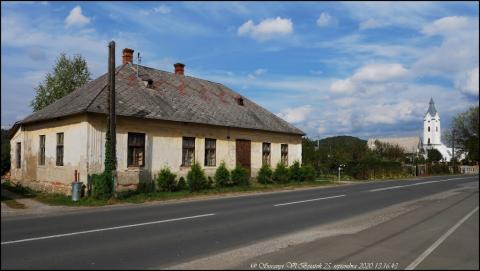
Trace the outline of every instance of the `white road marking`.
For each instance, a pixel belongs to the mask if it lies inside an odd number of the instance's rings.
[[[453,178],[442,180],[431,181],[421,182],[413,184],[404,185],[398,186],[387,187],[375,189],[369,190],[364,192],[375,192],[389,190],[401,188],[405,187],[421,185],[425,184],[441,182],[450,181],[450,180],[467,179],[471,177],[466,177],[464,178]]]
[[[447,238],[459,227],[479,209],[478,205],[477,207],[465,216],[451,228],[445,233],[435,242],[416,259],[409,265],[404,269],[406,270],[412,270],[414,269],[427,257]]]
[[[183,220],[198,218],[203,217],[212,216],[216,214],[205,214],[193,216],[164,220],[148,222],[128,225],[113,227],[96,229],[92,230],[69,233],[47,236],[32,238],[10,241],[2,242],[1,245],[4,245],[17,243],[33,241],[46,239],[57,238],[76,235],[92,233],[97,232],[115,230],[127,228],[144,226],[148,225],[164,223]]]
[[[340,195],[328,197],[312,199],[300,201],[284,203],[280,204],[273,205],[276,207],[277,206],[281,206],[294,204],[307,202],[316,201],[322,200],[335,198],[347,196],[345,194],[344,195]]]

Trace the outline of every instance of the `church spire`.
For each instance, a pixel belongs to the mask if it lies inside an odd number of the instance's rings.
[[[429,107],[427,112],[428,114],[429,112],[432,117],[435,116],[436,112],[437,114],[437,111],[434,104],[433,98],[431,98],[429,103]]]

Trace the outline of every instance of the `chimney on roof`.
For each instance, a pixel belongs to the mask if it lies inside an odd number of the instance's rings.
[[[134,50],[129,48],[124,48],[122,52],[123,52],[122,61],[123,59],[123,64],[132,63],[133,63],[133,54]]]
[[[184,70],[185,64],[179,63],[175,63],[174,66],[175,70],[175,74],[184,75]]]

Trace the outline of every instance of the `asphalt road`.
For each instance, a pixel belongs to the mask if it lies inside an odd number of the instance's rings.
[[[334,225],[341,230],[340,222],[404,203],[411,202],[444,192],[460,190],[443,200],[423,201],[432,203],[425,208],[419,208],[363,230],[356,234],[338,235],[291,247],[305,252],[305,246],[338,253],[332,259],[340,262],[352,260],[359,261],[371,256],[378,260],[400,263],[396,268],[404,268],[470,212],[478,205],[478,176],[455,176],[368,183],[320,189],[315,189],[187,202],[106,208],[50,216],[1,218],[1,269],[133,269],[166,268],[203,259],[216,255],[228,255],[229,251],[253,246],[257,244],[324,225]],[[468,260],[462,267],[478,266],[478,243],[466,242],[478,237],[478,210],[469,217],[423,260],[416,268],[428,268],[439,261],[435,258],[444,259],[443,266],[454,268],[464,259]],[[186,268],[228,268],[232,258],[224,258],[221,264],[191,265]],[[387,254],[382,254],[381,240],[393,240]],[[264,255],[268,259],[278,259],[288,248]],[[308,260],[321,260],[318,253],[304,253]],[[322,247],[326,242],[335,238],[348,238],[341,242],[332,242],[328,248]],[[245,259],[237,268],[247,268],[244,264],[252,261]],[[365,242],[375,242],[370,247]],[[421,206],[422,200],[416,205]]]

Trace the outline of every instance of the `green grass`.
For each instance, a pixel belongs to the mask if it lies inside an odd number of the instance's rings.
[[[300,183],[274,184],[262,185],[263,184],[254,183],[249,186],[242,186],[230,187],[214,188],[197,192],[190,192],[186,190],[174,192],[152,192],[148,193],[130,192],[119,196],[118,200],[122,202],[137,203],[152,201],[157,201],[177,199],[183,199],[207,196],[218,195],[239,194],[251,192],[271,191],[295,188],[308,187],[314,187],[335,184],[330,181],[319,180],[319,181]]]
[[[28,188],[18,186],[14,186],[7,182],[1,185],[4,188],[22,196],[32,198],[48,205],[63,206],[101,206],[122,203],[140,203],[152,201],[161,201],[179,199],[197,198],[199,197],[220,195],[239,194],[253,192],[271,191],[307,187],[314,187],[334,184],[334,182],[327,180],[316,180],[318,181],[299,183],[275,184],[262,185],[264,184],[253,183],[249,186],[240,186],[232,187],[214,188],[197,192],[191,192],[187,190],[172,192],[154,192],[144,193],[136,191],[121,192],[117,199],[96,199],[92,197],[84,197],[76,202],[72,202],[71,197],[61,194],[56,194],[34,191]]]
[[[24,204],[17,201],[6,196],[2,195],[1,196],[1,202],[6,204],[8,207],[16,209],[24,209],[27,207]]]
[[[92,197],[84,197],[75,202],[68,196],[61,194],[54,194],[38,192],[34,200],[50,205],[59,206],[84,206],[88,207],[109,205],[113,204],[118,203],[115,199],[107,199],[109,200],[101,199],[96,199]]]

